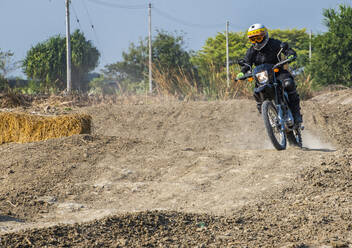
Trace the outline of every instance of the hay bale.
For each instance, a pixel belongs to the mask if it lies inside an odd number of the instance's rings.
[[[7,112],[0,112],[0,144],[11,142],[16,142],[21,143],[45,140],[58,137],[71,136],[77,134],[89,134],[91,131],[91,116],[83,114],[76,114],[56,116],[44,116]]]

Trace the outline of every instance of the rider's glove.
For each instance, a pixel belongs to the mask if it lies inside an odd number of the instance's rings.
[[[237,79],[238,79],[244,76],[244,74],[245,73],[241,72],[237,74]]]
[[[290,55],[289,54],[288,59],[294,59],[296,57],[294,55]]]

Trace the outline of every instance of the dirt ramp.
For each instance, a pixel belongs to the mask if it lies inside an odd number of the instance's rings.
[[[184,146],[211,149],[225,148],[232,149],[272,149],[268,141],[264,132],[264,126],[261,117],[256,109],[254,101],[246,100],[234,100],[230,101],[198,102],[176,102],[172,101],[163,103],[143,104],[105,105],[97,107],[91,107],[83,110],[94,117],[94,129],[97,134],[126,137],[137,137],[143,139],[148,139],[161,144],[169,142],[175,142]]]
[[[170,102],[150,104],[137,104],[109,105],[86,108],[87,112],[94,117],[94,132],[98,134],[126,137],[135,137],[152,140],[160,144],[172,142],[191,148],[246,150],[259,150],[274,149],[266,133],[262,117],[258,112],[254,100],[231,100],[229,101],[201,102]],[[337,136],[336,131],[344,128],[343,122],[339,121],[344,112],[337,109],[335,114],[342,115],[336,119],[337,123],[333,126],[326,122],[324,117],[329,118],[334,115],[333,108],[326,108],[326,112],[320,109],[319,104],[312,102],[303,102],[304,124],[306,128],[303,134],[303,143],[305,147],[313,149],[335,149],[348,131],[343,131]],[[348,122],[348,115],[342,120]],[[334,137],[342,137],[336,141]]]

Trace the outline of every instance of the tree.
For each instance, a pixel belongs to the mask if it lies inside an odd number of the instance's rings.
[[[206,40],[205,44],[192,58],[192,62],[199,67],[210,64],[213,64],[215,67],[220,68],[224,66],[226,59],[226,37],[224,33],[218,33],[215,37],[211,37]],[[236,33],[234,32],[229,32],[228,36],[229,38],[229,58],[233,61],[243,57],[245,54],[249,46],[248,39],[245,33],[241,32]]]
[[[314,39],[313,48],[313,56],[311,65],[308,70],[312,74],[315,84],[319,85],[340,84],[348,86],[352,86],[352,7],[344,5],[339,5],[338,10],[332,9],[325,9],[323,12],[324,22],[328,29],[328,32],[319,35]]]
[[[177,34],[173,35],[164,31],[159,31],[158,34],[153,42],[154,66],[154,78],[159,90],[165,93],[175,95],[181,98],[193,93],[197,88],[197,73],[190,60],[190,53],[184,49],[185,45],[183,35]]]
[[[172,68],[179,68],[187,72],[193,67],[190,61],[190,56],[189,52],[185,50],[184,34],[172,34],[165,31],[158,31],[157,35],[153,41],[153,55],[155,64],[159,69]]]
[[[6,78],[8,75],[10,73],[18,68],[18,62],[14,62],[13,59],[14,53],[10,51],[5,51],[5,52],[0,50],[0,75]]]
[[[182,77],[191,75],[193,67],[190,61],[190,54],[184,47],[185,45],[183,35],[175,33],[169,33],[162,30],[158,30],[156,35],[152,41],[152,46],[154,78],[153,81],[160,85],[158,80],[157,75],[162,75],[164,80],[171,84],[172,91],[179,91],[178,82],[177,78],[182,72]],[[147,81],[148,71],[148,39],[144,39],[139,41],[138,45],[131,43],[127,52],[122,53],[123,60],[106,66],[103,72],[106,79],[109,80],[113,79],[117,81],[118,85],[123,85],[125,80],[130,84],[132,83],[140,85],[140,81]]]
[[[12,70],[16,69],[16,63],[12,61],[14,55],[11,51],[7,51],[5,52],[0,50],[0,90],[3,90],[8,87],[8,83],[6,79],[9,72],[14,71]]]
[[[287,42],[291,48],[293,48],[297,53],[297,61],[294,61],[296,62],[290,64],[291,67],[298,68],[306,66],[309,62],[309,35],[306,31],[306,29],[296,29],[284,30],[276,29],[274,30],[270,30],[270,35],[271,37],[282,41],[283,42]]]
[[[215,37],[211,37],[207,39],[204,46],[196,53],[192,56],[191,61],[196,67],[201,78],[202,83],[204,86],[208,84],[208,80],[213,77],[211,74],[222,72],[224,72],[224,68],[226,60],[226,35],[223,33],[218,33]],[[235,61],[244,57],[248,48],[249,48],[250,44],[247,37],[245,33],[241,32],[229,32],[228,36],[229,38],[229,61]]]
[[[73,34],[71,38],[72,50],[72,77],[73,87],[80,90],[88,90],[88,82],[85,82],[84,80],[88,73],[93,70],[98,66],[100,56],[100,52],[93,46],[92,42],[86,39],[83,34],[77,29]]]
[[[156,35],[152,42],[153,66],[159,69],[172,69],[181,68],[188,71],[192,66],[190,62],[190,53],[184,49],[184,40],[182,35],[167,33],[169,32],[158,30]],[[148,39],[140,40],[138,45],[131,43],[127,52],[122,53],[123,60],[112,64],[106,65],[103,71],[108,78],[114,77],[118,81],[126,79],[136,82],[147,79],[148,73]]]
[[[128,52],[122,52],[122,61],[107,65],[103,71],[105,77],[111,80],[115,80],[118,82],[128,79],[132,82],[139,82],[146,78],[148,71],[147,60],[148,62],[148,48],[146,40],[140,40],[138,45],[131,43],[128,49]]]
[[[51,88],[57,88],[61,90],[65,88],[66,84],[66,39],[59,35],[49,38],[46,42],[39,43],[28,51],[22,65],[24,73],[31,79],[39,81],[42,89],[47,90]],[[97,67],[100,54],[98,50],[92,45],[91,41],[87,41],[82,33],[78,29],[71,35],[72,59],[72,85],[74,89],[85,89],[88,85],[81,82],[88,73]]]

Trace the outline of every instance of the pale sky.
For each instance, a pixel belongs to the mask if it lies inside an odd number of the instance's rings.
[[[152,2],[152,30],[162,29],[172,32],[176,31],[185,33],[186,44],[188,49],[199,50],[204,44],[207,38],[212,37],[225,30],[226,21],[230,21],[230,31],[246,31],[249,26],[254,23],[262,23],[270,29],[280,29],[305,28],[319,34],[326,30],[323,24],[322,12],[324,8],[336,8],[339,3],[351,4],[352,0],[149,0],[72,0],[71,9],[71,32],[78,28],[82,30],[87,39],[91,40],[102,54],[97,72],[105,65],[120,61],[122,52],[127,50],[130,43],[137,43],[140,38],[148,37],[148,3]],[[24,59],[28,50],[37,43],[42,42],[55,35],[65,36],[65,0],[0,0],[0,22],[2,26],[1,30],[0,49],[4,51],[10,50],[14,52],[16,61]],[[18,71],[13,75],[19,75]]]

